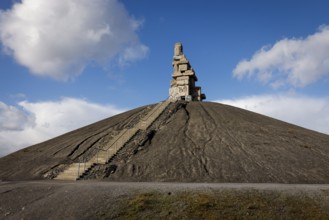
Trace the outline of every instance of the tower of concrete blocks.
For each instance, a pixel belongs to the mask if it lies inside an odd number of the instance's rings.
[[[174,72],[172,74],[173,80],[171,80],[171,85],[169,91],[169,100],[174,100],[199,101],[206,99],[205,94],[201,93],[201,87],[195,86],[195,82],[197,81],[197,77],[194,71],[189,62],[185,56],[183,52],[183,47],[181,43],[176,43],[175,45],[173,61]]]

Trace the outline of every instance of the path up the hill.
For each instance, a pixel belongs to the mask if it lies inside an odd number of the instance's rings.
[[[138,123],[133,127],[128,129],[124,129],[108,143],[103,147],[99,149],[97,153],[91,159],[83,161],[84,162],[73,163],[69,166],[62,172],[53,179],[60,180],[77,180],[93,167],[97,164],[106,164],[111,158],[115,156],[120,149],[123,148],[126,143],[140,130],[145,130],[154,122],[170,103],[170,101],[165,101],[159,103]]]

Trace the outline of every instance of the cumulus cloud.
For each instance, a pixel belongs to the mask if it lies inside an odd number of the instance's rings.
[[[122,57],[119,62],[129,62],[143,58],[146,54],[148,50],[146,46],[140,43],[136,31],[141,26],[141,21],[137,20],[129,15],[123,4],[116,0],[67,0],[63,1],[53,0],[22,0],[21,2],[15,3],[11,9],[6,11],[0,11],[0,39],[6,52],[14,57],[17,62],[26,67],[33,73],[37,75],[47,76],[61,80],[66,80],[75,76],[79,75],[90,62],[98,62],[103,64],[111,61],[116,57]]]
[[[75,129],[111,116],[119,113],[125,110],[111,105],[105,105],[89,102],[87,100],[72,98],[63,98],[57,101],[37,102],[22,101],[18,103],[19,108],[13,107],[0,102],[0,156],[4,155],[30,145],[38,143]]]
[[[244,97],[236,99],[218,100],[217,102],[234,106],[245,109],[265,115],[297,125],[324,133],[329,134],[329,97],[324,97],[320,98],[300,95],[294,94],[281,94],[273,95],[269,94],[267,95],[259,95]]]
[[[329,76],[329,26],[321,26],[319,31],[303,39],[284,39],[277,42],[271,47],[264,47],[255,53],[250,60],[246,60],[240,61],[233,71],[234,76],[240,79],[246,77],[255,77],[261,82],[270,84],[274,88],[289,84],[295,87],[303,87]]]

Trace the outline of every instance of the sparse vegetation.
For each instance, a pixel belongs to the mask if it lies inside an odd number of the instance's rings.
[[[122,199],[116,218],[121,219],[154,219],[155,217],[158,219],[329,219],[329,211],[322,208],[319,202],[305,195],[297,195],[277,192],[243,191],[220,191],[215,193],[191,192],[163,193],[156,192],[136,194],[133,196]]]
[[[112,219],[139,219],[177,219],[181,220],[218,219],[312,219],[329,219],[329,185],[301,185],[271,184],[227,184],[155,183],[133,183],[93,181],[77,182],[36,181],[30,182],[22,181],[12,183],[8,182],[0,184],[1,195],[0,206],[0,219]]]

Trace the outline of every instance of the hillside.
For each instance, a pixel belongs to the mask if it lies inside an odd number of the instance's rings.
[[[176,102],[170,104],[155,122],[146,131],[139,131],[106,165],[97,165],[84,176],[85,179],[103,179],[111,181],[213,182],[222,183],[226,182],[255,183],[329,183],[329,136],[231,106],[208,102]],[[0,180],[23,180],[53,178],[70,163],[82,161],[94,155],[100,147],[110,140],[123,129],[132,127],[138,123],[141,118],[151,110],[153,106],[144,106],[104,120],[19,151],[0,159]]]

